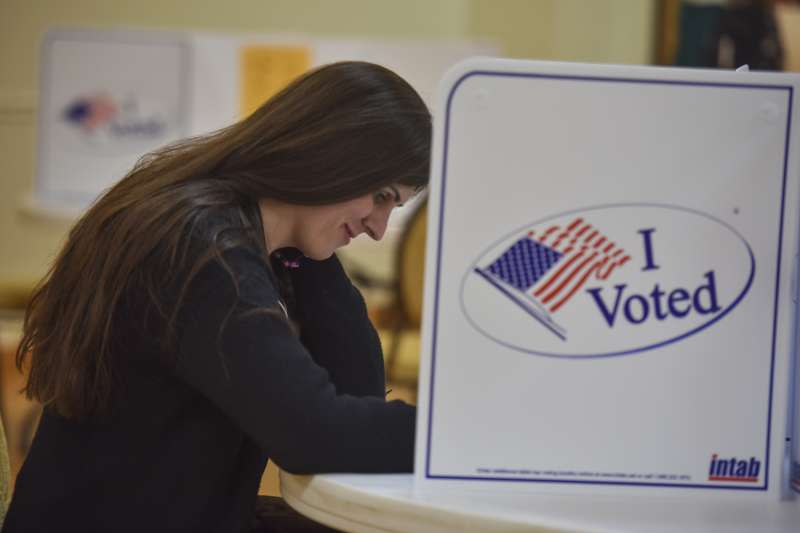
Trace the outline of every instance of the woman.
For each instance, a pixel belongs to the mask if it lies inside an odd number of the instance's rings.
[[[244,531],[250,527],[259,481],[268,458],[289,472],[407,472],[412,470],[415,409],[399,401],[385,402],[381,345],[367,317],[363,299],[348,280],[333,252],[362,232],[379,241],[392,208],[410,199],[428,180],[431,116],[413,89],[394,73],[370,63],[346,62],[322,67],[299,78],[246,119],[215,134],[172,145],[146,158],[92,206],[72,230],[51,271],[35,293],[27,313],[17,365],[31,364],[26,393],[45,405],[40,425],[17,481],[4,531]]]

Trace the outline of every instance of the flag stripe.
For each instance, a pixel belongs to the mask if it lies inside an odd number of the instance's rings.
[[[576,218],[571,224],[567,226],[567,229],[571,232],[577,226],[583,222],[583,218]]]
[[[554,274],[549,277],[548,281],[538,288],[534,293],[535,296],[540,296],[542,292],[546,291],[549,286],[556,281],[559,276],[566,270],[576,261],[582,257],[584,251],[580,251],[580,252],[573,256],[565,262],[563,266],[558,269]]]
[[[540,296],[543,292],[547,290],[549,286],[557,281],[572,263],[572,262],[580,257],[582,257],[591,244],[589,237],[593,237],[598,235],[597,230],[593,234],[588,237],[586,242],[581,247],[580,251],[577,255],[578,257],[573,256],[557,271],[550,277],[546,283],[538,288],[534,294],[534,296]],[[571,246],[562,252],[565,256],[572,248]]]
[[[576,237],[580,237],[587,231],[591,228],[591,224],[589,224],[587,223],[576,235]]]
[[[555,305],[555,311],[559,308],[575,294],[588,280],[591,273],[596,273],[608,262],[609,258],[607,257],[602,257],[592,263],[585,266],[586,274],[579,277],[571,287],[566,283],[563,288],[551,297],[556,298],[561,294],[568,294],[559,303]]]
[[[596,257],[598,253],[594,252],[588,257],[587,257],[575,268],[570,273],[561,283],[546,296],[542,299],[543,303],[547,303],[559,293],[569,282],[572,279]]]
[[[607,271],[603,273],[598,273],[598,279],[602,280],[606,280],[610,275],[613,270],[621,266],[630,259],[630,256],[625,256],[625,257],[617,261],[610,264]]]
[[[559,301],[550,308],[550,312],[555,312],[564,304],[586,283],[590,276],[600,268],[601,263],[596,263],[591,266],[579,280],[566,295]]]

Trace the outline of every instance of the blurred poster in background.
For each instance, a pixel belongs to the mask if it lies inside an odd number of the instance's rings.
[[[775,14],[777,21],[783,47],[784,55],[784,70],[791,71],[800,72],[800,1],[796,0],[792,2],[780,2],[775,7]]]
[[[186,41],[178,34],[168,33],[112,32],[60,30],[48,33],[43,42],[40,100],[37,177],[35,183],[35,199],[45,207],[83,208],[100,192],[122,177],[141,155],[187,134],[187,105],[189,56]]]
[[[746,64],[753,70],[775,71],[786,70],[800,71],[800,3],[796,0],[665,0],[661,5],[658,45],[658,64],[669,65],[733,69]]]
[[[321,39],[295,34],[234,34],[137,30],[100,30],[58,29],[49,31],[43,40],[36,184],[31,204],[33,208],[78,214],[102,192],[123,177],[141,156],[159,147],[185,137],[205,134],[229,125],[245,117],[300,74],[317,66],[341,60],[363,60],[385,65],[406,79],[431,106],[438,80],[451,65],[471,55],[498,55],[499,49],[491,43],[476,42],[340,39]],[[400,212],[392,220],[392,225],[400,227],[406,214]]]

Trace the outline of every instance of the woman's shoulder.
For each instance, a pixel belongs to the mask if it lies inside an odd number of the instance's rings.
[[[185,296],[201,302],[237,298],[259,305],[275,300],[278,292],[276,279],[269,263],[264,247],[257,244],[258,233],[244,225],[236,214],[223,211],[213,211],[197,219],[182,237],[184,254],[179,270],[176,289]]]

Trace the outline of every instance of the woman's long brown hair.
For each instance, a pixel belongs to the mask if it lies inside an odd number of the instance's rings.
[[[25,316],[23,336],[15,357],[20,370],[31,357],[26,396],[53,408],[63,416],[82,420],[112,412],[118,387],[124,380],[125,347],[119,336],[129,321],[155,322],[160,350],[167,363],[174,354],[175,322],[180,303],[192,278],[207,262],[238,246],[256,246],[267,259],[257,201],[265,197],[296,204],[321,205],[355,198],[394,182],[420,187],[428,180],[431,129],[429,112],[416,92],[402,79],[384,67],[362,62],[342,62],[319,68],[300,77],[247,118],[216,133],[176,143],[146,156],[119,182],[98,199],[77,222],[51,268],[33,294]],[[228,224],[202,236],[202,253],[189,253],[191,236],[203,231],[210,217],[222,214]],[[124,304],[132,299],[142,302],[143,316],[129,316]],[[178,287],[177,298],[164,288]]]

